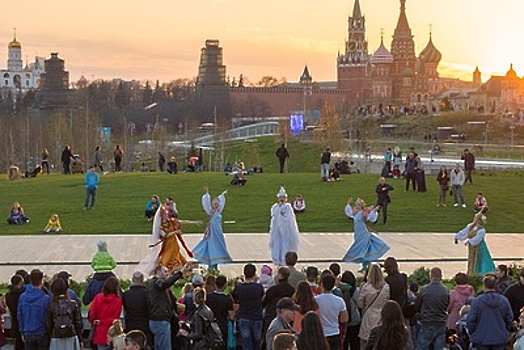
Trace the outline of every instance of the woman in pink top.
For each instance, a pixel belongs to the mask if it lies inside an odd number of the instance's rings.
[[[460,318],[460,309],[465,305],[467,299],[475,297],[475,292],[473,287],[468,284],[468,276],[464,273],[457,273],[454,278],[456,285],[449,293],[448,318],[448,329],[452,330],[456,330],[456,324]]]

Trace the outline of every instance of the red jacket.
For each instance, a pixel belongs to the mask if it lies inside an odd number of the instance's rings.
[[[119,319],[122,311],[122,301],[120,297],[113,294],[104,295],[103,293],[99,293],[94,299],[89,309],[88,318],[89,322],[93,324],[95,320],[99,320],[99,324],[96,326],[94,338],[93,339],[93,343],[98,344],[104,344],[108,345],[108,338],[107,334],[110,327],[115,319]]]

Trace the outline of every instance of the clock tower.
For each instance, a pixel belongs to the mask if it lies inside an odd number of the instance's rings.
[[[348,17],[348,37],[345,43],[345,49],[343,53],[339,53],[337,60],[337,84],[338,88],[351,90],[352,100],[362,103],[369,97],[371,89],[371,84],[369,75],[370,69],[368,46],[366,39],[365,17],[362,14],[359,0],[355,0],[352,15]]]

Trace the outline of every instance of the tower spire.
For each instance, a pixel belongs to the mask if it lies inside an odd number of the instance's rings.
[[[406,0],[400,0],[400,12],[396,28],[395,27],[394,35],[397,36],[411,36],[411,30],[407,19],[406,10],[406,5],[405,7]]]
[[[362,17],[361,10],[359,2],[359,0],[355,0],[353,11],[352,17],[354,18],[358,18]]]

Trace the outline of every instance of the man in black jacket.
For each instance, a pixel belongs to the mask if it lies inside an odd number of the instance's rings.
[[[387,223],[387,209],[388,205],[391,201],[389,194],[389,190],[390,191],[394,189],[391,185],[387,184],[384,177],[380,177],[379,182],[376,187],[377,201],[376,206],[380,206],[382,211],[383,223],[385,226]]]
[[[289,153],[285,146],[285,144],[283,143],[280,148],[278,148],[276,152],[276,156],[278,157],[280,166],[280,173],[284,173],[285,163],[288,157],[289,159]]]
[[[149,320],[149,327],[154,336],[155,348],[162,349],[171,349],[171,322],[175,314],[174,305],[174,297],[170,289],[174,284],[178,280],[191,271],[191,263],[186,263],[181,270],[174,273],[169,277],[165,266],[158,266],[154,271],[154,276],[149,282],[147,289],[147,296]]]
[[[524,306],[524,268],[520,272],[519,281],[512,284],[504,290],[504,295],[510,303],[514,317],[515,322],[519,322],[520,309]]]
[[[10,313],[12,327],[14,340],[14,350],[24,350],[25,346],[19,329],[17,314],[19,299],[22,293],[25,292],[24,280],[21,275],[16,274],[11,277],[11,284],[6,295],[6,303]]]
[[[133,330],[141,330],[147,337],[147,342],[152,345],[152,334],[149,329],[149,322],[147,298],[148,293],[144,284],[144,275],[138,271],[133,273],[132,278],[132,284],[129,290],[124,293],[122,299],[123,305],[125,312],[125,318],[126,332]]]

